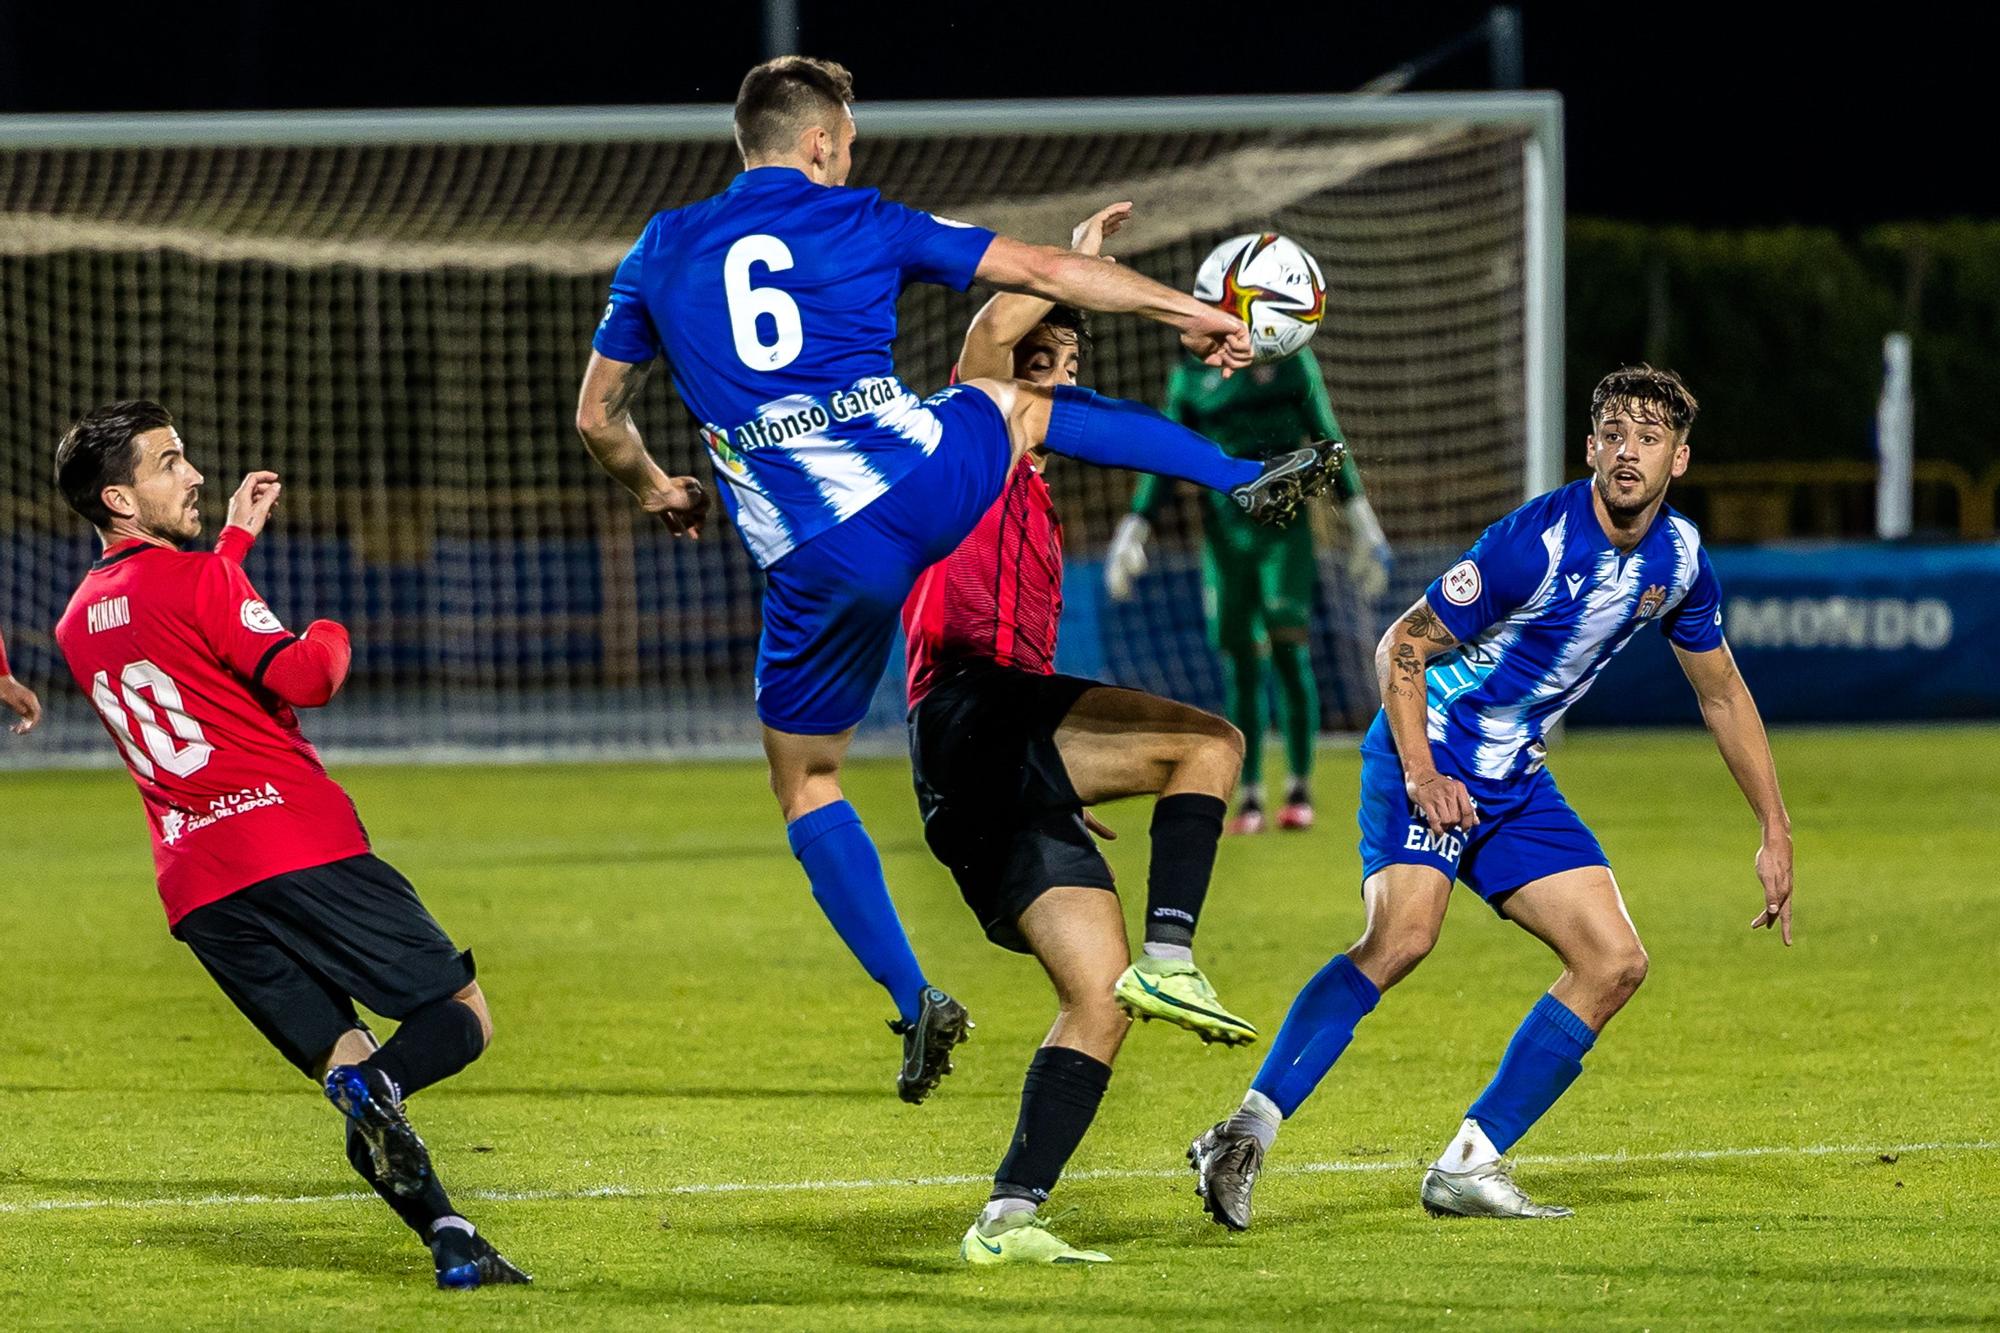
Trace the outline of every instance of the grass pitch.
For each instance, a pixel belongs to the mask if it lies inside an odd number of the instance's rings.
[[[1279,1141],[1249,1235],[1229,1236],[1200,1215],[1180,1156],[1188,1140],[1241,1094],[1261,1051],[1214,1051],[1161,1024],[1133,1032],[1100,1118],[1054,1202],[1078,1210],[1057,1229],[1118,1259],[1109,1269],[967,1270],[955,1249],[1012,1127],[1020,1074],[1053,1009],[1035,964],[989,947],[922,845],[904,766],[863,764],[851,781],[926,967],[968,1003],[980,1025],[955,1074],[923,1109],[896,1101],[887,1008],[813,908],[758,770],[748,764],[342,771],[384,855],[407,872],[457,939],[475,948],[499,1033],[486,1059],[412,1106],[454,1197],[538,1285],[460,1295],[431,1290],[429,1259],[347,1170],[334,1113],[259,1038],[162,927],[137,800],[122,773],[0,776],[0,999],[10,1023],[0,1090],[0,1325],[943,1328],[978,1324],[1145,1329],[1290,1326],[1895,1327],[1976,1325],[2000,1312],[2000,1117],[1993,860],[2000,730],[1969,729],[1781,732],[1775,743],[1799,842],[1798,947],[1744,929],[1758,907],[1754,824],[1704,735],[1581,735],[1555,756],[1557,777],[1608,848],[1654,962],[1651,979],[1588,1060],[1586,1076],[1521,1147],[1526,1188],[1580,1210],[1564,1224],[1430,1220],[1415,1204],[1416,1181],[1556,967],[1539,945],[1460,893],[1436,954],[1364,1024],[1346,1058]],[[1225,999],[1273,1032],[1295,988],[1359,930],[1351,752],[1327,754],[1318,831],[1226,843],[1199,942]],[[1125,837],[1109,849],[1135,916],[1143,893],[1146,809],[1138,804],[1105,812]]]

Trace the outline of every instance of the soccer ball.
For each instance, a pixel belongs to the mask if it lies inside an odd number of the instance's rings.
[[[1201,264],[1193,295],[1238,316],[1249,326],[1255,362],[1280,360],[1304,348],[1316,332],[1325,311],[1325,286],[1318,264],[1304,248],[1284,236],[1268,233],[1239,235],[1220,244]]]

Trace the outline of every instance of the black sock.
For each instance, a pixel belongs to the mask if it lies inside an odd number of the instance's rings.
[[[1161,797],[1155,804],[1151,825],[1151,859],[1149,871],[1145,942],[1190,947],[1209,885],[1227,807],[1222,799],[1199,793],[1183,793]]]
[[[423,1188],[413,1195],[399,1195],[388,1188],[377,1178],[367,1144],[356,1125],[349,1121],[346,1134],[346,1153],[352,1166],[402,1220],[428,1245],[431,1235],[432,1224],[442,1218],[456,1215],[456,1211],[433,1171],[427,1175]]]
[[[1045,1200],[1093,1119],[1112,1073],[1109,1066],[1079,1051],[1061,1047],[1043,1047],[1032,1059],[1024,1082],[1019,1117],[1010,1147],[996,1174],[992,1198],[1024,1198],[1039,1204]]]
[[[431,1003],[409,1014],[391,1038],[361,1064],[389,1076],[405,1099],[461,1071],[482,1053],[486,1041],[477,1015],[470,1007],[454,998]]]

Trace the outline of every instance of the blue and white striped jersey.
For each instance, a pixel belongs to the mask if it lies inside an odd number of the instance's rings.
[[[940,424],[923,402],[896,378],[891,357],[898,295],[910,282],[932,282],[963,290],[968,286],[994,234],[883,200],[878,191],[816,185],[794,167],[761,167],[743,172],[720,195],[654,216],[617,271],[593,346],[605,357],[638,364],[666,355],[680,395],[695,415],[722,478],[725,503],[759,567],[767,567],[801,544],[866,507],[938,446]]]
[[[1429,739],[1461,774],[1498,781],[1533,772],[1543,766],[1545,732],[1585,692],[1617,651],[1648,622],[1657,620],[1672,643],[1691,651],[1709,651],[1722,644],[1719,584],[1694,524],[1669,507],[1663,507],[1639,545],[1627,555],[1612,546],[1593,512],[1591,482],[1586,478],[1539,497],[1489,526],[1466,556],[1429,585],[1426,600],[1460,645],[1430,661],[1427,677]],[[1393,745],[1380,715],[1370,741]]]

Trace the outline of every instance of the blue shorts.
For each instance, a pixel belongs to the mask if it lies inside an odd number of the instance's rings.
[[[756,678],[758,717],[768,728],[789,734],[826,735],[845,731],[861,722],[887,666],[905,600],[919,575],[958,547],[1000,495],[1013,457],[1006,420],[993,400],[977,389],[953,386],[925,401],[944,427],[940,443],[928,458],[857,514],[815,536],[768,568]]]
[[[1389,865],[1408,864],[1434,867],[1448,879],[1460,879],[1499,912],[1499,898],[1529,883],[1566,870],[1609,864],[1600,844],[1563,797],[1546,768],[1513,780],[1494,781],[1450,773],[1465,785],[1474,802],[1480,821],[1468,832],[1449,830],[1441,836],[1431,834],[1427,821],[1408,800],[1401,761],[1395,753],[1364,744],[1361,753],[1360,849],[1364,879]]]

